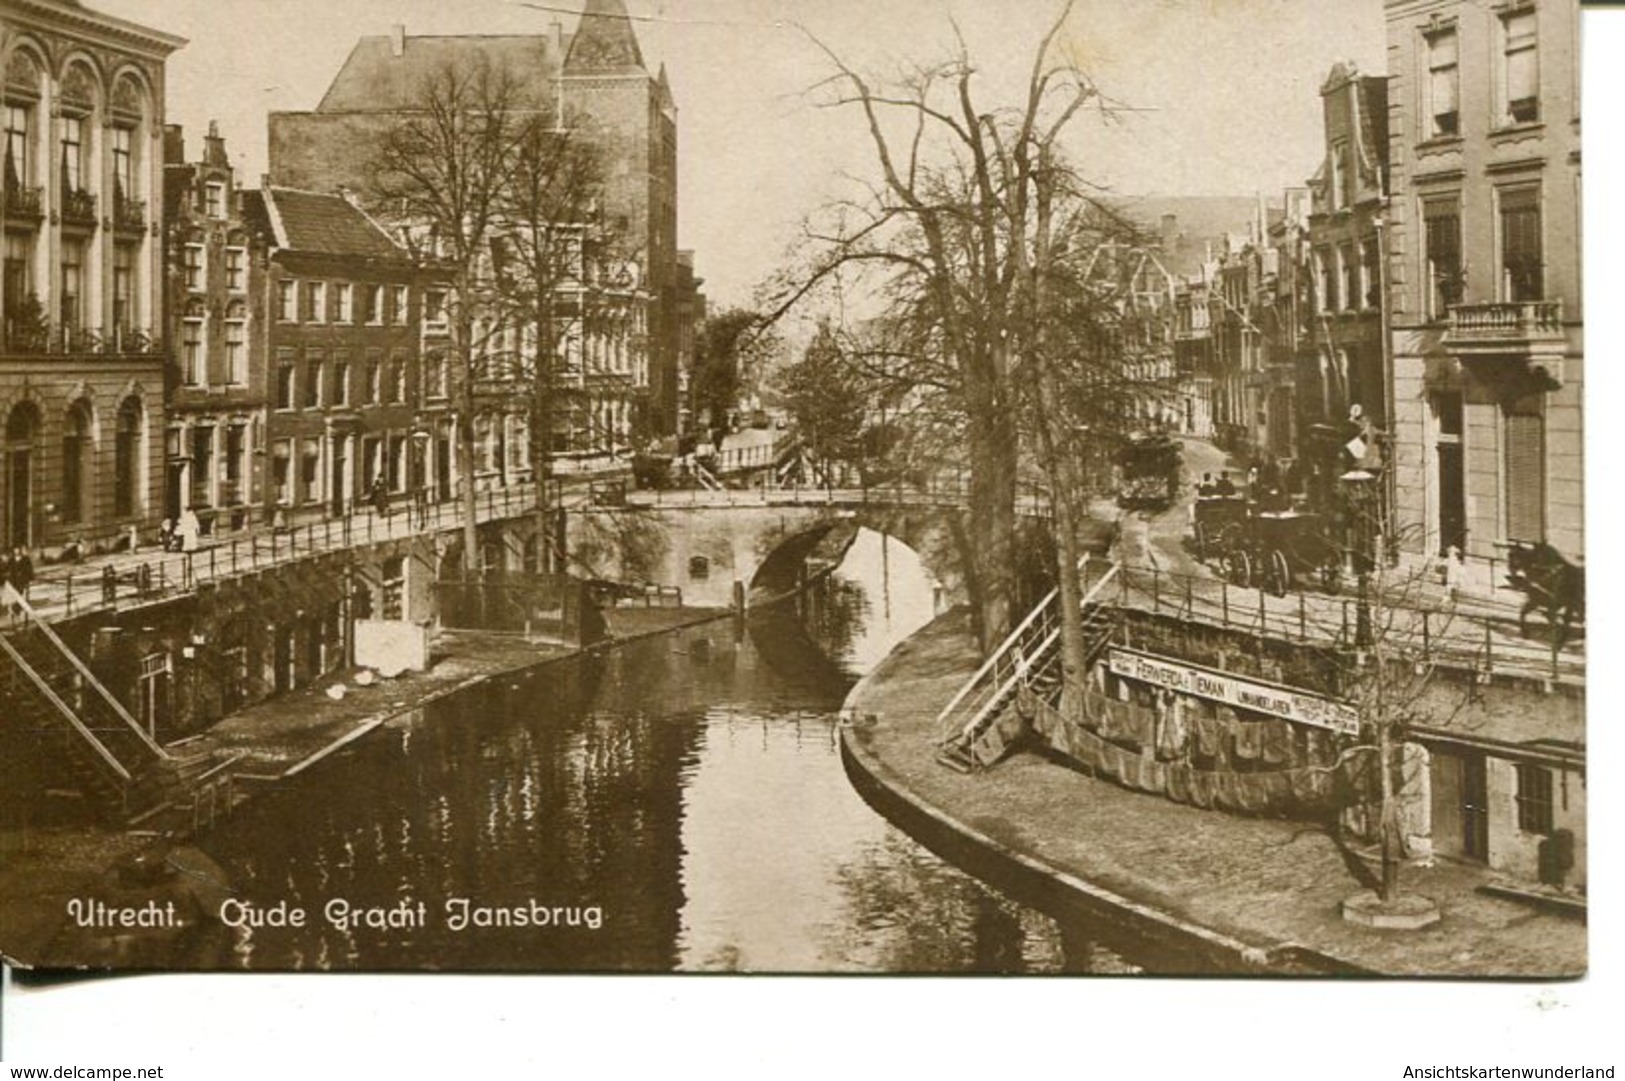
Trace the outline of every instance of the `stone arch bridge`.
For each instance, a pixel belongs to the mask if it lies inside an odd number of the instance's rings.
[[[630,493],[622,506],[573,508],[568,515],[566,542],[573,572],[613,580],[680,588],[685,605],[708,607],[757,602],[794,586],[799,569],[820,543],[864,527],[886,534],[915,550],[951,604],[965,599],[965,579],[954,531],[966,505],[959,495],[907,491],[841,489],[784,491],[675,491]],[[1025,496],[1017,508],[1024,518],[1048,517],[1047,503]]]

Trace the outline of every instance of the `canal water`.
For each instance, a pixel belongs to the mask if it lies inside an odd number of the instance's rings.
[[[805,596],[739,622],[718,621],[489,684],[404,717],[297,781],[252,803],[203,843],[256,914],[304,909],[306,926],[240,926],[223,954],[226,965],[259,969],[395,970],[901,972],[1133,972],[1140,968],[1099,929],[1061,924],[958,871],[881,818],[855,793],[839,759],[836,711],[856,677],[932,616],[937,590],[915,555],[895,541],[861,530],[837,569]]]

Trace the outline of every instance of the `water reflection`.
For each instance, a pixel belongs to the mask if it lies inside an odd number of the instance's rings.
[[[856,675],[933,615],[935,586],[913,552],[865,531],[853,541],[840,567],[803,601],[753,615],[744,626],[720,621],[477,689],[407,717],[284,789],[255,802],[209,841],[210,852],[231,874],[239,896],[265,908],[283,901],[312,913],[304,928],[261,928],[238,935],[236,964],[258,968],[717,971],[1067,971],[1123,968],[1117,956],[946,865],[874,813],[853,791],[840,765],[834,715]],[[601,905],[604,927],[449,928],[441,913],[453,897],[493,909]],[[421,927],[335,927],[320,915],[332,898],[379,908],[421,900],[430,916]]]

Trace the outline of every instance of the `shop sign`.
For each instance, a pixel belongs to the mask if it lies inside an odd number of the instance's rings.
[[[1321,697],[1159,658],[1114,648],[1108,652],[1108,668],[1116,675],[1226,704],[1238,709],[1267,714],[1293,722],[1312,725],[1349,735],[1358,735],[1359,714],[1350,706]]]

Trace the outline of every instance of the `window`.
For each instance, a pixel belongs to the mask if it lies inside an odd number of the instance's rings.
[[[284,279],[278,282],[277,305],[277,319],[282,322],[297,322],[297,307],[298,283],[293,280]]]
[[[439,350],[430,350],[423,359],[423,393],[425,397],[438,398],[445,398],[448,392],[446,380],[447,370],[445,354]]]
[[[210,181],[204,185],[204,211],[209,218],[220,219],[225,217],[225,207],[226,185],[220,181]]]
[[[312,351],[307,358],[307,364],[304,399],[304,407],[309,408],[318,408],[322,406],[322,396],[324,369],[324,358],[320,352]]]
[[[169,712],[171,669],[170,655],[166,652],[155,652],[142,658],[138,677],[137,718],[151,736],[156,735],[156,726],[160,717],[166,717]]]
[[[1349,148],[1347,142],[1339,141],[1331,148],[1329,188],[1331,210],[1336,210],[1345,208],[1352,204],[1352,171],[1349,166]]]
[[[1320,253],[1318,261],[1320,269],[1321,303],[1321,310],[1323,314],[1339,310],[1339,291],[1340,279],[1337,263],[1337,255],[1335,249],[1325,249]]]
[[[1425,111],[1431,122],[1430,136],[1436,138],[1453,137],[1459,135],[1459,47],[1457,33],[1454,27],[1447,27],[1425,37],[1428,73],[1425,89],[1427,100]]]
[[[82,242],[73,240],[64,240],[61,251],[62,294],[60,298],[60,321],[65,327],[76,328],[82,326],[83,302],[83,274],[84,246]]]
[[[1519,831],[1548,837],[1554,829],[1553,777],[1550,768],[1526,764],[1519,764],[1515,766],[1517,790],[1515,798]]]
[[[1460,303],[1463,295],[1463,277],[1461,259],[1461,226],[1459,206],[1456,196],[1426,200],[1423,205],[1424,233],[1424,255],[1429,293],[1429,315],[1436,319],[1445,318],[1450,306]]]
[[[1362,264],[1353,245],[1344,245],[1339,252],[1344,281],[1342,300],[1344,308],[1348,310],[1356,310],[1361,307],[1364,290],[1362,286]]]
[[[321,456],[320,439],[311,437],[303,440],[302,445],[300,473],[301,491],[305,500],[314,503],[322,498],[320,485],[321,477],[320,462]]]
[[[62,185],[65,192],[85,192],[83,163],[84,153],[84,118],[73,115],[64,115],[61,119],[60,135],[61,143]]]
[[[115,198],[121,199],[131,199],[136,195],[133,161],[133,130],[127,127],[118,126],[111,129],[113,176]]]
[[[190,290],[198,291],[204,289],[204,271],[205,249],[202,244],[186,244],[184,251],[183,275],[185,287]]]
[[[1501,76],[1502,124],[1535,123],[1539,118],[1538,63],[1536,15],[1531,7],[1504,14],[1501,18],[1502,43],[1503,47]]]
[[[63,520],[70,523],[82,521],[86,510],[86,482],[90,474],[88,458],[91,448],[91,432],[92,420],[88,404],[81,400],[75,403],[68,411],[63,440],[63,495],[61,509]]]
[[[32,159],[29,150],[31,143],[31,114],[27,107],[8,103],[5,107],[5,182],[8,186],[13,184],[23,186],[30,184]]]
[[[1368,237],[1362,243],[1361,255],[1362,271],[1362,306],[1367,309],[1379,308],[1381,304],[1381,281],[1380,246],[1376,237]]]
[[[135,293],[135,248],[128,244],[116,244],[113,253],[113,326],[120,331],[127,331],[133,326]]]
[[[117,517],[131,516],[135,511],[135,500],[142,420],[140,401],[132,397],[125,400],[120,407],[117,419],[115,441],[114,512]]]
[[[215,428],[209,425],[200,425],[192,429],[192,447],[191,492],[193,505],[207,507],[212,505],[212,484],[213,480]]]
[[[194,316],[190,315],[182,323],[182,380],[185,385],[193,387],[204,386],[206,379],[206,370],[204,348],[203,317],[199,314]]]
[[[1513,302],[1533,301],[1543,299],[1543,276],[1540,202],[1538,189],[1531,187],[1504,189],[1499,192],[1500,224],[1500,243],[1503,299]]]
[[[320,323],[327,321],[326,282],[314,281],[307,284],[307,312],[306,317],[308,321]]]
[[[246,441],[246,432],[245,425],[238,423],[229,426],[226,433],[225,466],[225,479],[232,488],[228,495],[228,501],[235,503],[242,502],[242,493],[237,487],[241,482],[245,473]]]
[[[402,326],[409,323],[409,291],[407,286],[401,285],[392,286],[391,321]]]
[[[225,265],[226,287],[229,291],[240,293],[246,291],[246,274],[247,254],[246,249],[239,247],[227,247],[225,251]]]
[[[246,339],[246,310],[242,301],[235,301],[228,306],[225,327],[225,354],[228,384],[239,386],[244,385],[248,382],[248,369]]]
[[[392,557],[384,562],[382,569],[382,618],[386,620],[399,620],[403,618],[403,608],[405,577],[405,559],[401,557]]]
[[[334,358],[333,389],[333,400],[335,405],[346,406],[350,403],[350,364],[346,353],[337,353]]]
[[[373,352],[368,354],[367,363],[367,396],[366,400],[368,404],[378,404],[382,401],[383,379],[383,361],[380,354]]]
[[[427,290],[424,299],[424,311],[423,320],[426,325],[438,327],[443,327],[447,321],[447,313],[446,309],[447,295],[445,290]]]
[[[1544,526],[1545,473],[1543,395],[1537,392],[1512,400],[1503,407],[1503,437],[1505,492],[1506,499],[1505,520],[1506,535],[1509,540],[1539,543],[1545,541]]]
[[[390,372],[392,381],[391,392],[391,401],[397,403],[403,403],[407,401],[408,382],[408,365],[407,358],[404,352],[397,350],[391,356]]]
[[[368,285],[363,287],[362,302],[362,322],[371,325],[381,324],[384,317],[383,306],[384,302],[383,285]]]
[[[282,349],[278,352],[276,391],[276,409],[289,410],[294,409],[296,398],[296,370],[292,350]]]
[[[338,322],[345,323],[353,323],[353,286],[348,283],[339,283],[334,286],[336,306],[336,317]]]
[[[286,506],[292,503],[291,478],[291,441],[284,439],[275,442],[272,447],[271,466],[271,481],[278,504]]]

